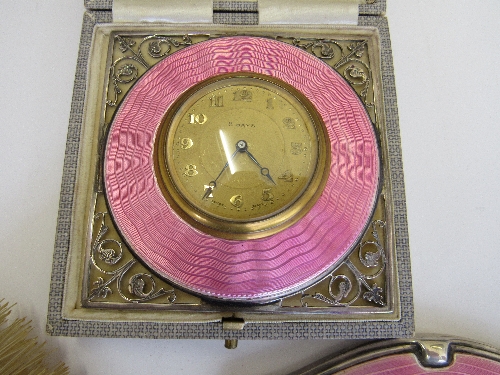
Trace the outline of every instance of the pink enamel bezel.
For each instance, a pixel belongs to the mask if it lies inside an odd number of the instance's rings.
[[[367,113],[355,92],[340,75],[319,59],[296,47],[270,39],[243,36],[218,38],[193,45],[168,56],[146,72],[126,96],[115,116],[108,135],[104,164],[105,191],[109,208],[121,235],[135,254],[155,272],[177,286],[198,295],[219,300],[237,302],[267,303],[303,289],[330,273],[360,240],[371,218],[378,195],[380,179],[380,156],[376,134]],[[156,178],[153,150],[157,133],[165,114],[180,95],[201,82],[219,75],[239,72],[251,72],[273,77],[291,85],[307,97],[324,121],[331,146],[331,163],[325,188],[315,205],[301,220],[281,232],[265,238],[239,241],[216,238],[192,227],[177,215],[165,198]]]
[[[447,375],[464,375],[468,374],[481,375],[491,375],[500,373],[500,363],[490,358],[463,353],[456,353],[450,366],[436,368],[428,367],[423,367],[414,353],[405,353],[385,356],[343,370],[341,374],[348,375],[379,375],[383,374],[414,375],[436,374]]]

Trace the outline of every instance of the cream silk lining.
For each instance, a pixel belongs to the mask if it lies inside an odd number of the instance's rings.
[[[361,0],[310,0],[306,1],[300,0],[258,0],[259,24],[345,24],[356,25],[358,20],[358,5]],[[155,22],[178,23],[212,23],[213,17],[213,0],[113,0],[113,22]]]

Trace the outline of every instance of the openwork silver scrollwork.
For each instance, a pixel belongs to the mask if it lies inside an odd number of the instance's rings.
[[[138,303],[149,301],[164,296],[161,303],[172,304],[176,299],[176,295],[174,289],[166,290],[162,288],[157,290],[155,278],[150,274],[141,272],[137,273],[132,272],[132,267],[138,263],[134,258],[121,265],[124,253],[122,243],[114,239],[103,238],[108,233],[109,228],[106,223],[107,212],[99,212],[94,215],[94,225],[98,226],[97,233],[93,242],[90,256],[90,260],[93,265],[102,275],[97,277],[92,283],[92,287],[88,295],[84,301],[88,303],[96,299],[105,299],[115,292],[125,301],[129,302]],[[128,283],[123,281],[128,278]],[[118,266],[118,268],[110,267],[112,266]]]
[[[119,86],[131,83],[139,77],[139,65],[144,70],[148,69],[152,66],[143,52],[145,48],[148,56],[155,59],[161,59],[168,55],[172,52],[172,47],[181,47],[191,45],[193,40],[187,35],[176,38],[176,37],[157,35],[156,34],[145,37],[139,42],[132,38],[119,35],[115,36],[118,48],[125,55],[115,60],[110,68],[110,81],[113,86],[113,91],[114,95],[112,99],[108,97],[106,101],[107,105],[113,107],[117,106],[119,98],[123,91]],[[147,44],[147,48],[143,47]]]
[[[384,221],[378,220],[371,223],[373,240],[362,241],[358,245],[358,254],[361,265],[369,269],[379,268],[374,273],[363,272],[349,259],[345,260],[341,266],[334,270],[330,276],[328,291],[328,296],[318,292],[310,294],[305,291],[302,292],[301,302],[303,307],[308,307],[308,302],[312,299],[320,301],[333,306],[350,306],[356,302],[361,297],[365,300],[381,306],[385,306],[383,289],[375,283],[370,284],[370,280],[376,279],[385,269],[387,260],[384,248],[381,244],[380,234],[379,231],[383,231],[386,225]],[[347,266],[352,274],[339,274],[338,269],[343,265]],[[354,287],[358,287],[354,295],[349,298]],[[375,248],[375,251],[369,251],[370,248]],[[363,289],[367,290],[363,293]]]
[[[364,40],[345,43],[340,41],[325,39],[309,39],[293,38],[291,44],[304,50],[323,60],[330,60],[328,63],[344,77],[355,90],[358,86],[360,89],[356,91],[366,107],[371,108],[375,107],[372,99],[367,97],[372,83],[372,72],[367,63],[361,60],[366,53],[367,47],[367,41]]]
[[[110,73],[111,79],[113,83],[114,95],[114,99],[106,99],[106,104],[110,106],[117,106],[118,98],[122,91],[119,86],[119,84],[127,84],[133,82],[138,76],[138,70],[137,66],[130,62],[123,65],[120,64],[125,60],[134,60],[128,57],[124,57],[119,59],[115,61],[113,65],[110,69]]]
[[[145,38],[141,43],[141,44],[148,42],[148,52],[151,57],[158,58],[162,58],[166,56],[171,53],[173,47],[187,46],[192,44],[191,38],[187,35],[182,36],[182,41],[178,41],[177,39],[170,37],[158,35],[154,35]]]
[[[293,38],[292,45],[300,48],[310,52],[315,56],[321,59],[331,59],[337,56],[342,56],[342,48],[336,41],[328,40],[307,40],[303,41],[303,39]]]

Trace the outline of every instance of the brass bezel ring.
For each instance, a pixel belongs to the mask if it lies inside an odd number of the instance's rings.
[[[156,135],[153,158],[156,177],[161,190],[165,198],[174,211],[184,220],[194,227],[212,236],[228,239],[237,240],[257,239],[273,235],[291,226],[303,217],[314,205],[320,196],[328,178],[331,154],[330,145],[324,122],[310,101],[298,90],[292,86],[276,78],[256,73],[238,72],[215,76],[205,80],[193,86],[178,98],[167,112]],[[315,131],[317,146],[317,159],[314,171],[304,189],[292,201],[277,212],[260,219],[252,219],[245,221],[240,221],[220,218],[201,210],[187,198],[171,170],[169,159],[171,157],[169,145],[173,143],[173,121],[183,103],[204,88],[218,82],[240,78],[264,81],[273,85],[291,95],[301,104],[311,119]]]

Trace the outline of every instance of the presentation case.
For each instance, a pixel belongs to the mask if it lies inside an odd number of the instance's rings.
[[[227,347],[235,347],[238,339],[350,339],[411,337],[414,330],[409,247],[396,95],[385,0],[357,1],[225,1],[169,2],[117,0],[113,1],[86,1],[68,133],[51,282],[47,329],[51,335],[115,337],[224,339]],[[109,160],[113,134],[121,138],[120,117],[126,117],[133,97],[140,104],[140,90],[157,71],[163,81],[171,77],[158,67],[169,67],[176,58],[193,52],[192,66],[176,67],[172,72],[190,77],[202,60],[219,68],[213,75],[224,74],[233,69],[272,76],[288,82],[307,97],[318,110],[327,129],[331,171],[310,211],[288,228],[260,239],[220,239],[193,225],[176,211],[168,221],[163,216],[143,225],[138,223],[154,212],[172,212],[168,198],[145,210],[145,217],[131,217],[138,206],[127,211],[125,201],[112,202],[121,189],[113,187],[109,176],[115,173]],[[373,134],[375,151],[359,156],[358,149],[343,148],[333,140],[341,129],[348,143],[357,137],[356,120],[328,120],[328,107],[317,103],[344,85],[357,103],[344,111],[359,108]],[[170,108],[157,99],[185,92],[182,78],[144,101],[144,113],[159,105],[166,115]],[[322,206],[323,220],[304,227],[310,237],[301,241],[297,232],[329,191],[333,204]],[[159,127],[155,122],[148,134],[134,125],[132,138],[149,138],[149,145],[153,150]],[[356,195],[366,175],[376,170],[371,186],[373,196]],[[325,95],[315,88],[317,81],[331,75],[336,81]],[[139,190],[140,183],[127,171],[124,185],[128,191]],[[155,170],[154,151],[146,151],[145,169]],[[310,255],[317,247],[329,254],[318,263]],[[329,180],[340,175],[344,187],[334,189]],[[312,71],[298,63],[297,57],[319,67]],[[126,141],[125,154],[132,143],[140,153],[143,143]],[[206,47],[223,45],[225,53],[209,51]],[[148,236],[160,245],[144,245],[141,239]],[[153,173],[153,188],[158,194],[158,175]],[[340,246],[335,240],[350,231]],[[347,229],[339,226],[343,221],[353,224]],[[136,236],[128,230],[137,224]],[[281,248],[278,256],[269,248]],[[348,170],[355,171],[351,183]],[[187,243],[197,243],[193,251]],[[287,269],[296,258],[296,265]],[[260,255],[248,258],[249,253]]]

